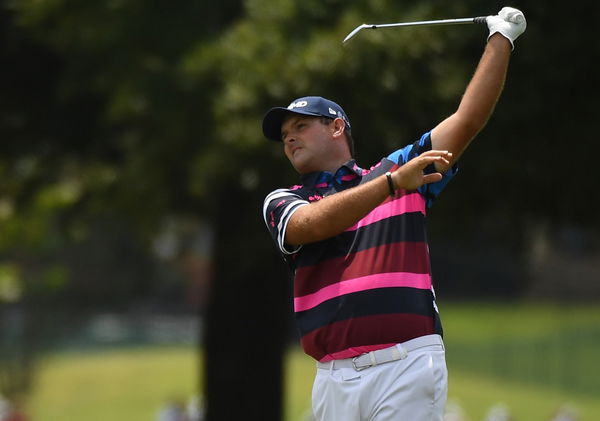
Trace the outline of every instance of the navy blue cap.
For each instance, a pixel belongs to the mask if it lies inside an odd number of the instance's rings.
[[[343,119],[348,130],[350,129],[350,123],[348,118],[341,106],[334,102],[324,98],[316,96],[307,96],[295,100],[286,107],[275,107],[269,110],[264,117],[262,127],[265,137],[271,140],[277,141],[281,141],[281,125],[286,114],[292,113],[304,115],[328,117],[334,119],[338,117]]]

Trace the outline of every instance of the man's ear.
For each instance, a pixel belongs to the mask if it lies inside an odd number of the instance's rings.
[[[345,123],[343,119],[338,117],[334,119],[333,124],[333,136],[336,137],[340,137],[343,135],[345,127]]]

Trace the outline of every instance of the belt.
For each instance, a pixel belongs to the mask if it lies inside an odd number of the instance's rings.
[[[394,361],[405,359],[408,355],[408,353],[418,349],[434,345],[439,345],[443,347],[443,341],[440,335],[428,335],[409,340],[409,341],[386,348],[362,354],[352,358],[342,359],[325,362],[317,362],[317,367],[324,369],[352,368],[357,371],[361,371],[368,368]]]

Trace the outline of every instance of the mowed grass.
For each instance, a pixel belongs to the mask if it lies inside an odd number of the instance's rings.
[[[155,346],[88,353],[76,353],[72,352],[50,356],[44,359],[37,366],[36,385],[27,406],[32,420],[49,421],[83,420],[88,421],[104,421],[108,420],[153,421],[160,407],[167,402],[174,399],[181,399],[185,402],[197,393],[199,366],[198,351],[189,347],[171,347]]]
[[[143,421],[154,420],[161,405],[172,399],[187,400],[197,393],[200,382],[201,369],[199,352],[191,347],[173,347],[155,346],[96,352],[55,354],[42,359],[37,366],[36,385],[26,407],[32,420],[54,421],[75,420],[97,421],[114,420]],[[524,338],[555,334],[558,327],[565,331],[569,326],[600,325],[600,308],[593,306],[562,307],[541,305],[467,304],[453,304],[442,307],[442,315],[445,326],[450,378],[449,391],[450,402],[460,404],[468,421],[481,421],[492,406],[503,404],[509,409],[514,421],[546,421],[561,406],[566,404],[576,409],[582,421],[600,420],[600,397],[593,394],[567,391],[553,383],[522,381],[481,369],[477,365],[469,366],[456,355],[466,345],[504,338],[515,343]],[[310,396],[315,367],[314,361],[295,346],[285,356],[285,421],[302,421],[310,408]],[[577,355],[576,365],[595,373],[600,365],[596,362],[600,349],[595,348]],[[565,354],[561,364],[569,363],[570,354]]]

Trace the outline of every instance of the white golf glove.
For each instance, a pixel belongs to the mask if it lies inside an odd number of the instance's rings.
[[[526,30],[526,20],[522,12],[517,9],[509,7],[503,7],[497,15],[489,16],[486,17],[486,22],[488,26],[489,32],[488,40],[494,33],[498,32],[510,41],[513,51],[514,49],[514,41]]]

